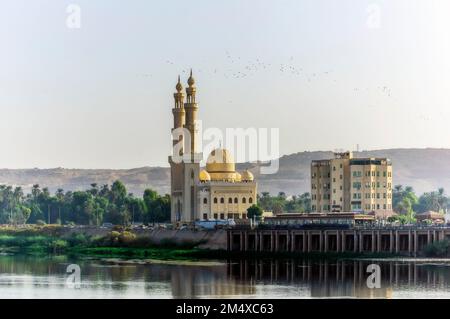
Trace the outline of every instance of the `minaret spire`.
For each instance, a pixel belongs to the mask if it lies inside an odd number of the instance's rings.
[[[190,72],[190,76],[188,79],[188,88],[186,88],[187,98],[187,103],[196,103],[195,99],[196,95],[195,79],[193,77],[193,73],[191,68]]]
[[[180,77],[178,74],[178,81],[176,85],[176,93],[174,93],[175,104],[175,108],[183,108],[183,105],[184,95],[182,91],[183,89],[183,87],[181,83]]]

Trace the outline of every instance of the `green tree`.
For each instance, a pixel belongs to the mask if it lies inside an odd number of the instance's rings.
[[[260,220],[262,216],[263,212],[263,210],[258,205],[254,204],[248,208],[247,211],[247,216],[250,220],[251,219],[255,218],[256,220]]]

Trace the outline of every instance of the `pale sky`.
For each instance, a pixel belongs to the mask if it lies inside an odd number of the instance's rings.
[[[424,147],[450,148],[450,1],[374,0],[249,1],[243,0],[210,1],[86,0],[59,1],[51,0],[2,0],[0,10],[0,140],[1,144],[0,168],[127,168],[162,165],[167,167],[172,121],[173,93],[178,73],[186,83],[188,69],[193,68],[198,90],[199,114],[205,127],[232,128],[280,128],[280,154],[315,150],[354,149],[358,143],[361,149]],[[76,3],[81,9],[81,29],[71,29],[66,26],[67,5]]]

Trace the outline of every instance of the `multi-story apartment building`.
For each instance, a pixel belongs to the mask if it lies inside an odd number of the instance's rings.
[[[387,158],[353,158],[351,151],[343,153],[335,153],[335,157],[332,159],[311,161],[311,197],[312,201],[311,205],[312,211],[319,212],[348,212],[352,211],[365,212],[384,210],[392,210],[392,164]]]

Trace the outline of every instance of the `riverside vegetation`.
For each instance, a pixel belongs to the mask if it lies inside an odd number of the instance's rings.
[[[166,239],[156,242],[143,235],[137,235],[130,230],[124,227],[114,227],[114,229],[105,235],[100,235],[94,236],[79,232],[69,234],[64,234],[62,226],[56,225],[36,226],[38,225],[25,228],[18,228],[4,227],[0,228],[0,251],[6,253],[39,255],[58,254],[63,254],[80,256],[107,257],[141,258],[170,260],[171,259],[194,259],[216,254],[197,248],[205,241],[187,241],[179,243],[171,239]]]

